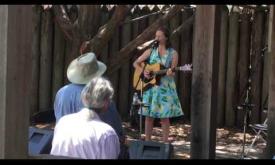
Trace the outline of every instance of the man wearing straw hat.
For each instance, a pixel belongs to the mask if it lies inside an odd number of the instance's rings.
[[[57,93],[55,98],[54,107],[54,111],[57,123],[61,117],[68,114],[75,113],[79,111],[83,108],[83,104],[81,100],[81,91],[85,86],[92,78],[102,76],[106,70],[106,66],[103,62],[98,61],[94,53],[89,52],[80,56],[76,59],[72,61],[68,67],[67,72],[67,78],[71,83],[61,88]],[[99,116],[101,120],[113,127],[117,134],[119,138],[121,143],[124,143],[124,138],[121,121],[120,117],[118,113],[114,102],[111,102],[109,106],[108,111],[104,113],[100,113]]]

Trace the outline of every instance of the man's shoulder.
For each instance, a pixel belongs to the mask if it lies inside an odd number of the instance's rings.
[[[80,85],[71,83],[69,84],[68,84],[62,87],[58,90],[58,93],[62,93],[74,90],[80,90],[81,91],[84,87],[84,85]]]

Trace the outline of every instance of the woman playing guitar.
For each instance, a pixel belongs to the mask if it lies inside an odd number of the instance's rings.
[[[175,83],[174,78],[175,73],[173,72],[173,68],[177,67],[178,61],[178,53],[171,46],[169,39],[169,30],[165,27],[159,27],[156,32],[155,36],[155,40],[158,41],[158,45],[154,48],[147,49],[133,64],[136,70],[142,72],[143,68],[143,64],[146,60],[149,65],[154,64],[159,64],[166,68],[167,68],[167,73],[160,77],[159,83],[157,83],[148,89],[143,92],[143,103],[150,106],[143,108],[142,115],[145,116],[145,140],[151,140],[152,129],[153,127],[153,122],[155,118],[160,118],[163,132],[163,141],[168,143],[169,131],[170,123],[169,118],[176,117],[184,115],[183,114],[180,102],[178,97]],[[150,71],[145,69],[143,73],[145,78],[150,78]]]

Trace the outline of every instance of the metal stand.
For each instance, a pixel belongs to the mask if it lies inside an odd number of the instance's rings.
[[[247,120],[248,116],[249,116],[251,111],[252,111],[252,108],[256,105],[252,104],[248,103],[250,102],[246,102],[240,106],[238,106],[238,109],[243,109],[245,111],[243,123],[243,137],[242,150],[241,159],[245,159],[246,157],[245,147],[246,141],[246,134],[247,122],[248,124]]]
[[[146,62],[142,69],[142,70],[141,74],[142,73],[139,78],[138,83],[140,80],[141,82],[141,87],[140,94],[139,98],[135,101],[133,101],[133,107],[138,106],[140,110],[139,125],[139,136],[141,141],[142,137],[142,120],[143,106],[145,106],[147,105],[144,105],[143,100],[143,91],[144,83],[143,85],[144,77],[143,73],[147,64]],[[138,82],[137,84],[135,87],[135,89],[137,88]],[[141,99],[141,100],[139,99],[140,97]]]
[[[140,99],[141,97],[140,111],[140,121],[139,119],[140,125],[140,131],[139,136],[141,140],[142,138],[142,120],[143,106],[143,80],[141,83],[141,84]]]

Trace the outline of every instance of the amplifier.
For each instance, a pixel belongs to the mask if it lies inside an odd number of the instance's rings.
[[[164,143],[149,141],[145,141],[138,140],[130,142],[129,149],[129,158],[132,159],[171,159],[173,150],[173,146],[169,143]]]
[[[29,141],[28,146],[29,154],[33,155],[42,154],[49,154],[51,149],[51,145],[53,137],[53,130],[45,129],[41,129],[34,127],[29,127]]]

